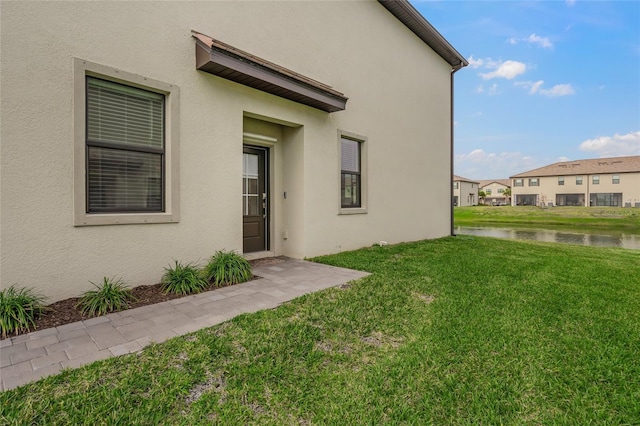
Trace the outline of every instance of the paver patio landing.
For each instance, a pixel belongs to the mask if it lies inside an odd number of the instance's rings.
[[[75,368],[101,359],[136,352],[153,342],[160,343],[170,338],[192,332],[224,322],[240,314],[271,308],[305,294],[340,285],[365,276],[369,273],[287,258],[277,258],[274,262],[253,268],[253,273],[261,279],[152,305],[141,307],[22,335],[0,341],[0,391],[8,390],[59,372],[64,368]]]

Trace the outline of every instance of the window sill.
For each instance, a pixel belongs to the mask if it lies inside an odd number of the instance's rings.
[[[161,213],[152,214],[144,213],[140,213],[138,214],[90,214],[83,215],[74,221],[74,226],[78,227],[83,226],[119,225],[134,224],[174,223],[179,223],[179,216],[175,214]]]
[[[367,208],[361,208],[363,207],[359,208],[340,208],[338,215],[345,215],[362,214],[366,214],[368,213]]]

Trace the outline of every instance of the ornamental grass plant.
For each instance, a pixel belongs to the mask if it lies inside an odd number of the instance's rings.
[[[12,334],[16,334],[23,331],[27,332],[31,331],[32,327],[35,329],[35,320],[44,310],[43,303],[46,298],[35,293],[29,288],[18,288],[14,285],[0,291],[0,325],[2,337],[6,337]]]
[[[176,260],[173,267],[165,268],[165,273],[162,278],[162,290],[166,293],[172,293],[182,295],[186,295],[200,292],[209,287],[209,283],[202,275],[196,266],[191,263],[183,264]]]
[[[83,315],[87,315],[91,317],[104,315],[111,312],[120,311],[128,308],[130,302],[135,300],[130,288],[120,279],[104,277],[101,284],[90,283],[97,289],[84,292],[77,306]]]
[[[252,273],[251,266],[247,260],[235,251],[231,251],[219,250],[210,259],[203,271],[203,275],[207,281],[219,286],[226,284],[235,284],[248,281],[253,277]]]

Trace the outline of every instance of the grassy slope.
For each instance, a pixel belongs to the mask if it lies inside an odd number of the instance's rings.
[[[478,225],[487,224],[496,225],[503,224],[507,225],[560,226],[569,226],[573,227],[621,230],[640,234],[640,209],[634,208],[576,207],[558,207],[550,208],[501,206],[501,207],[478,206],[474,207],[455,207],[454,212],[454,221],[456,225]]]
[[[345,289],[333,289],[300,298],[277,309],[244,315],[224,324],[148,348],[140,354],[111,359],[0,394],[0,423],[29,423],[211,424],[378,424],[382,423],[433,424],[635,424],[640,416],[640,251],[529,243],[461,236],[439,240],[374,248],[324,257],[321,262],[371,271],[375,273]]]

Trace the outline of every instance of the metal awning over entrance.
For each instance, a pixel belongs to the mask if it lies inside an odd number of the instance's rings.
[[[345,110],[348,98],[341,93],[322,83],[228,45],[196,31],[192,31],[193,36],[196,40],[196,68],[200,70],[271,94],[322,110],[330,113]]]

